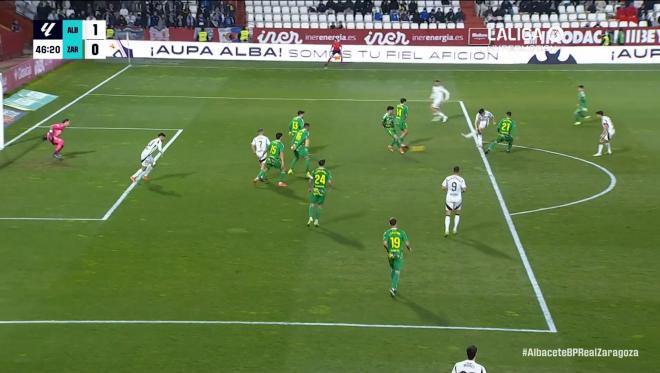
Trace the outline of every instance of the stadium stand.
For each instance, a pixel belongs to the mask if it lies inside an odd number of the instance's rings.
[[[466,15],[467,9],[462,9],[462,3],[468,3],[471,9],[474,5],[474,1],[422,0],[353,0],[349,1],[279,0],[245,0],[248,27],[265,28],[312,28],[316,29],[333,28],[360,29],[448,29],[465,28],[466,19],[475,15]]]
[[[476,5],[477,15],[483,18],[488,28],[519,28],[523,27],[536,28],[548,28],[554,26],[559,26],[563,28],[598,27],[610,28],[658,26],[660,14],[660,1],[596,1],[592,0],[582,1],[536,1],[524,0],[520,1],[502,0],[477,0]]]

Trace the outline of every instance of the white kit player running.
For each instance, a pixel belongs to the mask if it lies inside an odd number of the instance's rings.
[[[469,345],[466,350],[468,359],[460,362],[456,363],[450,373],[487,373],[486,369],[475,361],[477,351],[477,347],[473,345]]]
[[[263,163],[267,157],[267,151],[270,141],[267,136],[264,135],[264,129],[260,128],[257,132],[257,136],[252,140],[251,145],[252,150],[255,154],[259,163]]]
[[[158,137],[150,141],[146,146],[142,152],[140,158],[141,167],[131,176],[131,181],[135,183],[141,178],[146,181],[150,180],[149,179],[149,175],[156,163],[154,155],[155,151],[162,155],[163,149],[162,141],[167,137],[164,133],[159,133]]]
[[[596,113],[598,118],[601,119],[602,131],[600,136],[598,148],[597,153],[593,155],[598,157],[602,155],[603,147],[606,147],[607,154],[612,154],[611,146],[611,142],[615,134],[615,129],[612,121],[609,116],[605,116],[603,111],[597,111]]]
[[[430,98],[432,100],[431,109],[434,117],[433,117],[432,121],[438,121],[442,120],[443,123],[447,122],[448,118],[445,114],[440,111],[441,107],[441,103],[449,100],[450,96],[449,91],[444,88],[439,80],[434,80],[432,88],[432,92]]]
[[[446,238],[449,234],[451,219],[451,215],[454,214],[454,219],[453,234],[457,234],[457,231],[460,220],[460,214],[462,206],[462,193],[466,193],[467,187],[465,181],[459,174],[460,170],[459,166],[455,166],[453,170],[453,174],[445,178],[442,184],[443,190],[447,192],[446,199],[445,231],[444,235]]]
[[[477,143],[480,145],[483,143],[482,135],[486,128],[494,121],[494,117],[492,113],[488,111],[481,107],[475,117],[474,125],[474,129],[471,133],[465,134],[461,134],[466,138],[475,137]]]

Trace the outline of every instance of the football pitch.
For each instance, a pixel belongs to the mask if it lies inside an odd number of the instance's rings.
[[[455,361],[463,360],[468,343],[479,346],[477,358],[491,372],[606,372],[653,371],[660,362],[659,236],[654,230],[660,212],[656,109],[660,92],[660,70],[651,66],[514,67],[361,65],[334,65],[328,70],[309,64],[228,63],[139,61],[135,64],[72,62],[26,87],[60,97],[6,129],[9,145],[0,154],[0,372],[93,372],[366,371],[407,372],[449,371]],[[276,171],[269,172],[270,182],[252,186],[259,167],[249,144],[260,126],[272,140],[276,132],[284,132],[286,164],[292,159],[287,122],[301,109],[310,125],[312,163],[325,158],[334,183],[327,196],[319,228],[307,228],[308,185],[300,161],[286,189],[275,187]],[[472,140],[462,137],[481,106],[500,119],[510,110],[519,125],[515,148],[507,154],[502,146],[485,156]],[[388,296],[389,270],[381,238],[389,217],[395,215],[410,237],[413,251],[406,255],[398,298]],[[410,102],[408,143],[416,150],[402,155],[387,151],[388,139],[380,123],[384,110],[403,96]],[[440,184],[457,164],[468,186],[458,235],[443,238],[445,196]],[[167,135],[165,150],[148,183],[130,184],[129,176],[138,168],[141,148],[161,131]],[[639,357],[525,357],[523,349],[592,348],[639,351]],[[594,158],[601,127],[594,114],[597,109],[612,117],[616,130],[612,155]],[[70,117],[62,161],[51,159],[52,145],[40,140],[48,125]],[[428,100],[433,79],[440,79],[452,97],[443,107],[448,123],[432,122]],[[591,118],[579,126],[573,125],[579,83],[585,85]],[[483,135],[487,142],[495,138],[494,125]]]

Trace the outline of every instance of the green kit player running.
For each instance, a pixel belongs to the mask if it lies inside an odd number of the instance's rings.
[[[303,117],[305,112],[301,110],[299,110],[296,116],[292,118],[289,124],[289,135],[291,136],[292,140],[294,140],[297,133],[299,131],[303,128],[305,122],[304,121]]]
[[[397,121],[394,115],[394,106],[388,106],[385,113],[382,118],[382,125],[385,129],[387,134],[393,139],[390,145],[388,145],[388,150],[393,153],[395,148],[399,148],[402,155],[405,152],[401,149],[401,145],[399,137],[397,134]]]
[[[322,206],[324,203],[327,190],[332,184],[332,176],[329,170],[325,169],[325,160],[322,159],[318,161],[319,167],[312,171],[309,181],[310,203],[308,211],[309,217],[307,224],[309,227],[313,221],[315,227],[319,227],[319,222]]]
[[[574,125],[579,125],[582,123],[582,119],[589,119],[590,117],[588,114],[586,95],[585,89],[583,85],[578,85],[578,102],[576,111],[574,112],[575,120]]]
[[[393,217],[389,219],[390,228],[383,233],[383,244],[387,253],[389,265],[391,269],[391,286],[389,292],[392,297],[396,296],[398,290],[398,286],[400,275],[403,265],[403,244],[410,253],[411,251],[411,246],[406,232],[397,227],[397,219]]]
[[[267,152],[267,157],[265,161],[261,163],[261,167],[257,177],[252,181],[255,184],[260,181],[265,181],[266,172],[272,168],[280,169],[280,174],[277,186],[282,187],[286,187],[287,185],[285,181],[286,175],[284,166],[285,162],[284,157],[284,145],[281,141],[282,133],[278,132],[275,137],[277,138],[269,144]]]
[[[291,149],[294,153],[294,159],[293,159],[288,172],[289,175],[293,175],[295,165],[300,158],[305,158],[305,167],[306,177],[309,178],[311,177],[310,170],[310,162],[309,147],[310,143],[309,136],[309,131],[310,123],[305,123],[301,130],[298,131],[295,136],[293,142]]]
[[[515,121],[511,118],[511,112],[507,112],[506,117],[500,120],[497,125],[497,129],[498,135],[496,139],[488,145],[484,152],[487,154],[496,147],[498,143],[506,142],[508,144],[507,148],[507,152],[511,152],[513,144],[513,138],[516,134],[517,130],[517,125]]]
[[[409,112],[409,108],[407,104],[407,98],[400,98],[400,104],[397,105],[396,110],[397,128],[400,133],[399,138],[401,147],[399,151],[403,151],[407,147],[404,143],[404,140],[408,133],[408,127],[407,120]]]

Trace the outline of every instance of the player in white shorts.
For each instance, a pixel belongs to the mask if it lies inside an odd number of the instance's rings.
[[[480,146],[483,142],[482,137],[483,133],[489,124],[493,122],[494,118],[493,114],[483,108],[480,108],[475,118],[474,123],[474,129],[471,133],[467,134],[461,134],[466,138],[475,137],[475,140]]]
[[[267,157],[267,151],[270,141],[264,134],[264,130],[261,128],[258,129],[257,136],[252,139],[251,146],[252,150],[255,154],[259,163],[263,163]]]
[[[432,121],[438,121],[442,120],[443,123],[447,122],[448,118],[445,114],[440,111],[441,103],[449,100],[450,96],[449,91],[444,88],[439,80],[434,80],[432,88],[432,92],[429,98],[432,100],[431,109],[434,117],[433,117]]]
[[[607,154],[612,154],[611,146],[610,144],[615,134],[615,129],[612,121],[609,116],[605,116],[603,111],[597,111],[596,114],[599,119],[601,119],[602,130],[599,141],[598,150],[594,156],[601,156],[604,145],[606,148]]]
[[[475,361],[477,351],[477,347],[473,345],[469,345],[466,350],[468,359],[460,362],[456,363],[450,373],[487,373],[486,369]]]
[[[148,176],[152,170],[156,163],[155,160],[154,153],[162,154],[163,150],[162,142],[166,136],[164,133],[159,133],[158,137],[150,141],[146,146],[142,152],[140,158],[141,167],[130,177],[131,181],[135,183],[141,178],[146,181],[148,181]]]
[[[460,220],[460,214],[462,206],[462,193],[466,193],[467,187],[465,181],[459,174],[460,169],[457,165],[453,169],[453,174],[445,178],[442,184],[443,190],[447,192],[446,199],[445,234],[444,234],[446,238],[449,234],[452,213],[454,216],[454,221],[453,234],[457,234],[457,231]]]

